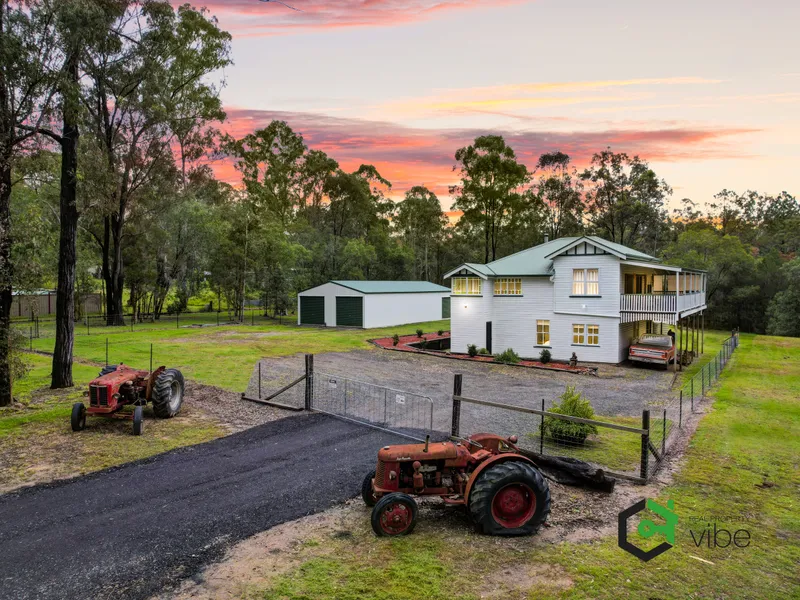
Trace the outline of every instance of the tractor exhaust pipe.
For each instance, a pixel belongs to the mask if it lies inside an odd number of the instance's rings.
[[[423,452],[427,453],[429,450],[430,434],[426,435],[425,446]]]

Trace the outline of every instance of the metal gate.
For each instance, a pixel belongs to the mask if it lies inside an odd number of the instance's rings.
[[[431,434],[436,437],[440,437],[433,429],[433,402],[430,397],[380,386],[332,374],[314,371],[311,380],[312,397],[311,401],[313,410],[380,429],[392,432],[417,441],[424,441],[426,435]]]

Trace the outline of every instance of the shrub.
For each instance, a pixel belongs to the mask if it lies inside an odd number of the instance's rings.
[[[546,348],[541,350],[540,357],[540,361],[542,364],[546,364],[550,362],[551,358],[551,353],[549,349]]]
[[[419,347],[422,349],[426,349],[428,344],[428,341],[424,339],[421,339],[423,340],[419,343]]]
[[[546,417],[544,421],[545,435],[556,441],[577,444],[583,444],[589,434],[597,434],[597,428],[594,424],[579,423],[563,420],[552,417]],[[581,393],[576,391],[574,386],[568,386],[560,398],[561,402],[550,408],[549,412],[588,419],[593,419],[594,411],[588,399]]]
[[[437,335],[439,336],[442,336],[444,334],[444,330],[441,330],[441,329],[437,331]]]
[[[500,362],[507,363],[515,364],[520,362],[520,357],[515,353],[513,349],[509,348],[500,354],[496,356],[496,360]]]
[[[469,344],[467,347],[468,356],[473,357],[477,356],[478,352],[477,346],[474,344]]]
[[[416,332],[417,337],[422,338],[424,334],[423,330],[421,329],[417,329]]]
[[[395,333],[392,337],[393,346],[397,346],[399,342],[399,335]]]
[[[482,347],[478,350],[478,354],[481,355],[488,355],[490,354],[488,350],[488,349]]]

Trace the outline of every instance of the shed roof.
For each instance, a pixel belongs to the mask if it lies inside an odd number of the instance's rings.
[[[425,293],[450,293],[450,288],[424,281],[372,281],[350,280],[333,280],[332,283],[366,294]]]

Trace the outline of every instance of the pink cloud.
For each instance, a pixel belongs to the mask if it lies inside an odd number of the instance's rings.
[[[228,108],[228,120],[222,128],[238,138],[275,120],[284,120],[298,133],[302,135],[307,146],[324,151],[337,160],[344,169],[353,170],[363,163],[374,164],[383,175],[393,183],[392,195],[401,195],[413,185],[427,185],[445,201],[448,186],[457,181],[457,174],[453,172],[455,150],[469,144],[479,135],[500,134],[515,151],[519,160],[532,169],[541,153],[559,150],[569,154],[578,168],[590,162],[592,154],[610,146],[615,150],[638,155],[651,162],[662,162],[743,157],[737,146],[729,142],[730,138],[755,131],[741,128],[711,128],[676,126],[653,129],[611,129],[604,131],[576,131],[570,132],[463,129],[418,129],[385,122],[333,117],[315,114]],[[217,176],[230,181],[237,180],[237,174],[230,164],[217,166]]]
[[[241,36],[263,36],[310,30],[389,25],[394,25],[430,19],[442,12],[486,8],[523,3],[527,0],[492,0],[489,5],[485,0],[338,0],[334,1],[314,0],[285,0],[287,4],[300,10],[295,11],[275,2],[261,2],[257,0],[212,0],[204,4],[212,13],[219,17],[223,28]],[[182,0],[173,0],[173,5],[183,4]]]

